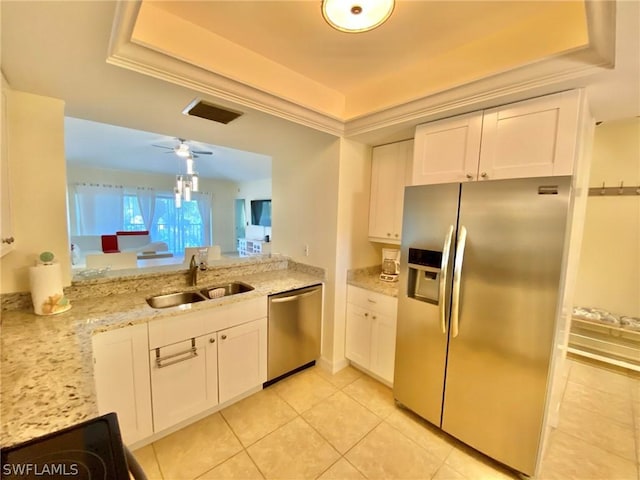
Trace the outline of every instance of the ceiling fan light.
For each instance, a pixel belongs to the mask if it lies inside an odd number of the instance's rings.
[[[185,143],[180,143],[180,145],[176,147],[175,148],[174,150],[176,154],[177,155],[184,158],[190,157],[190,153],[189,146]]]
[[[193,192],[198,192],[199,186],[199,177],[197,173],[193,173],[193,174],[191,177],[191,188]]]
[[[184,197],[184,201],[188,202],[191,201],[191,186],[189,182],[185,182],[185,183],[183,191]]]
[[[325,20],[334,28],[340,31],[351,33],[365,32],[373,29],[384,23],[392,14],[395,4],[395,0],[322,0],[322,14]]]
[[[193,172],[194,161],[192,156],[187,156],[186,159],[187,174],[191,175],[194,171]]]
[[[176,191],[180,194],[182,193],[183,189],[183,183],[184,183],[182,175],[177,175],[176,178],[176,186],[175,191]]]
[[[175,207],[177,208],[181,208],[182,204],[182,199],[181,192],[177,189],[179,188],[174,188],[174,195]]]

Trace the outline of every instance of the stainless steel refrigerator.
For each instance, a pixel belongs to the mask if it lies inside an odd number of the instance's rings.
[[[398,402],[465,443],[510,467],[528,475],[534,475],[542,434],[551,358],[559,307],[563,258],[571,184],[571,177],[546,177],[542,178],[505,180],[406,187],[405,192],[400,273],[394,389],[394,396]]]

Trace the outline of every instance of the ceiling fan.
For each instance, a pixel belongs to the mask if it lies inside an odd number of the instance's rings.
[[[179,142],[178,146],[173,147],[169,147],[161,145],[153,144],[151,146],[167,149],[172,151],[167,153],[174,153],[180,157],[185,158],[189,157],[196,158],[200,155],[211,155],[213,152],[209,151],[192,150],[185,139],[177,138]]]

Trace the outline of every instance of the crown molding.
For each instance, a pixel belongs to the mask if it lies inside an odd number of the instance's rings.
[[[614,1],[589,0],[585,3],[589,35],[589,47],[543,60],[425,96],[408,102],[351,119],[336,118],[218,74],[198,67],[132,42],[131,37],[141,2],[118,2],[112,28],[107,59],[108,63],[192,89],[203,94],[233,103],[229,107],[243,106],[334,135],[352,138],[366,138],[367,134],[384,128],[408,126],[448,116],[519,100],[556,91],[584,86],[586,78],[613,67],[615,58],[616,12]]]
[[[114,18],[108,50],[107,63],[179,85],[213,97],[231,102],[230,109],[240,105],[334,135],[341,137],[344,133],[344,121],[319,112],[210,71],[195,66],[183,61],[168,56],[132,42],[131,38],[137,15],[141,2],[118,2]]]

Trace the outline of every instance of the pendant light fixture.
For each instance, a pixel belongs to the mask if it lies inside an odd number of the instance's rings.
[[[357,33],[369,31],[383,24],[392,14],[395,4],[395,0],[322,0],[322,14],[325,20],[334,28],[340,31],[350,33]]]
[[[194,163],[192,155],[188,155],[185,159],[186,161],[187,173],[184,175],[176,175],[176,185],[174,188],[174,196],[176,208],[181,208],[183,200],[186,202],[191,201],[191,192],[198,192],[199,188],[199,177],[197,172],[194,172]]]

